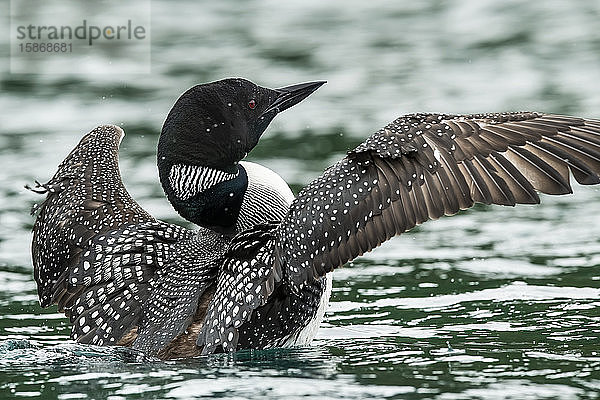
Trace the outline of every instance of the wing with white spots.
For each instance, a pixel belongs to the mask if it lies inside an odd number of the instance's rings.
[[[257,225],[257,226],[234,237],[230,246],[224,256],[215,294],[211,300],[204,322],[197,341],[198,346],[203,347],[202,354],[209,354],[214,352],[218,345],[225,351],[232,351],[236,350],[239,334],[238,328],[249,318],[253,310],[265,304],[269,296],[273,293],[276,283],[280,281],[281,275],[279,270],[273,270],[274,224]]]
[[[70,317],[73,323],[72,336],[82,342],[101,344],[114,343],[140,319],[140,305],[149,293],[153,276],[169,256],[169,247],[180,239],[189,237],[192,232],[183,228],[157,221],[138,205],[130,196],[122,183],[118,165],[118,147],[124,133],[119,127],[108,125],[98,127],[88,133],[58,167],[58,171],[48,183],[39,185],[31,190],[47,194],[45,201],[32,211],[39,211],[33,229],[32,257],[41,306],[46,307],[54,303]]]
[[[287,285],[283,284],[281,271],[275,268],[275,245],[277,223],[259,225],[234,237],[223,257],[224,261],[219,275],[215,293],[208,306],[205,318],[196,343],[202,350],[202,354],[210,354],[220,350],[228,352],[244,349],[260,349],[283,346],[288,340],[304,328],[315,316],[320,306],[327,283],[325,278],[314,281],[298,293],[293,293]]]
[[[421,223],[471,207],[475,203],[510,205],[539,202],[537,191],[550,194],[570,193],[569,170],[582,185],[600,183],[600,122],[569,117],[531,113],[510,113],[461,116],[425,114],[403,116],[377,132],[301,191],[280,226],[261,226],[236,236],[233,240],[202,330],[197,342],[205,355],[217,350],[232,351],[241,348],[240,337],[262,326],[250,323],[261,308],[273,302],[276,295],[283,291],[286,299],[313,290],[326,273]],[[297,307],[285,312],[296,313]]]
[[[596,184],[600,182],[600,121],[563,116],[532,113],[507,113],[460,116],[454,115],[419,114],[401,117],[377,132],[301,191],[278,230],[275,250],[278,255],[274,269],[281,270],[293,289],[298,290],[308,281],[320,277],[396,235],[400,234],[427,220],[453,214],[476,203],[510,205],[539,202],[537,191],[549,194],[571,193],[569,171],[580,184]]]
[[[158,221],[124,226],[118,229],[98,234],[91,239],[91,246],[86,248],[70,271],[64,298],[70,299],[71,306],[65,308],[65,313],[70,317],[72,324],[72,338],[80,342],[100,345],[115,344],[126,334],[140,324],[143,313],[142,308],[157,286],[157,274],[176,254],[179,243],[188,241],[195,236],[193,232],[181,227]]]
[[[142,319],[137,331],[138,335],[132,347],[151,355],[156,355],[179,335],[186,331],[192,322],[199,317],[203,317],[204,308],[198,306],[201,297],[210,286],[216,282],[222,256],[229,242],[230,238],[209,230],[202,228],[189,239],[179,241],[172,249],[172,256],[167,264],[157,272],[154,278],[153,289],[147,300],[142,306]]]
[[[48,194],[45,200],[40,206],[34,206],[32,213],[39,210],[33,229],[32,255],[34,267],[34,273],[41,305],[45,307],[58,302],[62,308],[67,302],[62,297],[66,290],[67,278],[71,268],[77,261],[82,251],[90,245],[91,238],[101,232],[117,228],[126,224],[154,221],[128,194],[122,183],[118,166],[118,147],[124,133],[118,126],[106,125],[97,127],[85,136],[59,166],[58,170],[51,180],[45,184],[39,184],[35,191]]]

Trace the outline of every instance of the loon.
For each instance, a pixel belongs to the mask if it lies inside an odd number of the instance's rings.
[[[472,207],[476,203],[507,205],[540,203],[538,192],[555,195],[572,193],[570,175],[580,184],[589,185],[600,183],[600,120],[531,112],[518,112],[460,115],[426,113],[405,115],[381,128],[301,190],[296,198],[282,177],[265,167],[244,160],[276,115],[302,101],[320,87],[324,81],[308,82],[271,90],[240,78],[230,78],[192,87],[178,99],[167,116],[159,138],[157,159],[160,181],[169,201],[181,216],[199,227],[195,231],[155,219],[131,198],[121,180],[118,163],[118,149],[125,132],[115,125],[101,125],[86,135],[59,166],[56,173],[48,182],[29,189],[47,194],[45,200],[31,211],[38,214],[33,228],[32,256],[41,307],[55,304],[71,319],[73,340],[88,344],[128,346],[163,359],[183,358],[214,353],[309,344],[314,337],[329,301],[332,271],[395,236],[425,222]]]

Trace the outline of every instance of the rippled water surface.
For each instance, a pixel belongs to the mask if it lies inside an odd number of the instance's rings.
[[[0,397],[87,398],[298,398],[311,395],[316,398],[557,399],[599,398],[600,388],[600,190],[576,186],[574,196],[544,197],[541,206],[480,207],[419,227],[336,272],[330,307],[314,344],[305,348],[247,352],[176,362],[161,362],[124,349],[97,348],[70,343],[68,321],[54,309],[39,308],[29,253],[31,218],[27,211],[38,198],[22,189],[25,183],[49,178],[57,165],[84,133],[99,123],[120,123],[128,133],[121,148],[121,169],[131,194],[156,217],[182,224],[163,197],[155,167],[155,147],[162,120],[178,95],[194,83],[241,75],[267,86],[279,86],[305,80],[325,79],[329,82],[306,102],[278,117],[250,158],[277,171],[297,190],[373,131],[399,115],[416,111],[473,112],[530,109],[600,118],[600,5],[591,1],[500,2],[484,1],[231,1],[207,3],[152,1],[152,74],[133,76],[52,74],[22,75],[8,73],[8,38],[0,37],[0,162]],[[8,2],[1,2],[0,19],[8,27]]]

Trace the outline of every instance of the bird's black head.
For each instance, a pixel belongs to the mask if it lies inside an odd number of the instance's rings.
[[[229,78],[192,87],[179,98],[167,116],[160,136],[158,148],[158,161],[168,160],[171,165],[179,163],[215,168],[226,171],[230,169],[258,144],[259,139],[269,124],[278,113],[300,102],[322,85],[324,81],[306,83],[284,87],[279,89],[271,89],[259,86],[247,80],[239,78]]]
[[[199,225],[222,231],[230,231],[237,220],[248,182],[246,174],[238,164],[256,145],[269,124],[277,114],[300,102],[326,82],[322,81],[298,84],[276,89],[264,88],[242,78],[230,78],[193,87],[180,96],[165,120],[158,144],[158,164],[160,181],[170,202],[183,217]]]

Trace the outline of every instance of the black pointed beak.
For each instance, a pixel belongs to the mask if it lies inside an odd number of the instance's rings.
[[[287,109],[297,104],[306,98],[324,84],[327,82],[325,81],[315,81],[313,82],[302,83],[279,88],[274,90],[277,94],[277,96],[269,106],[262,114],[265,114],[274,110],[278,113]]]

